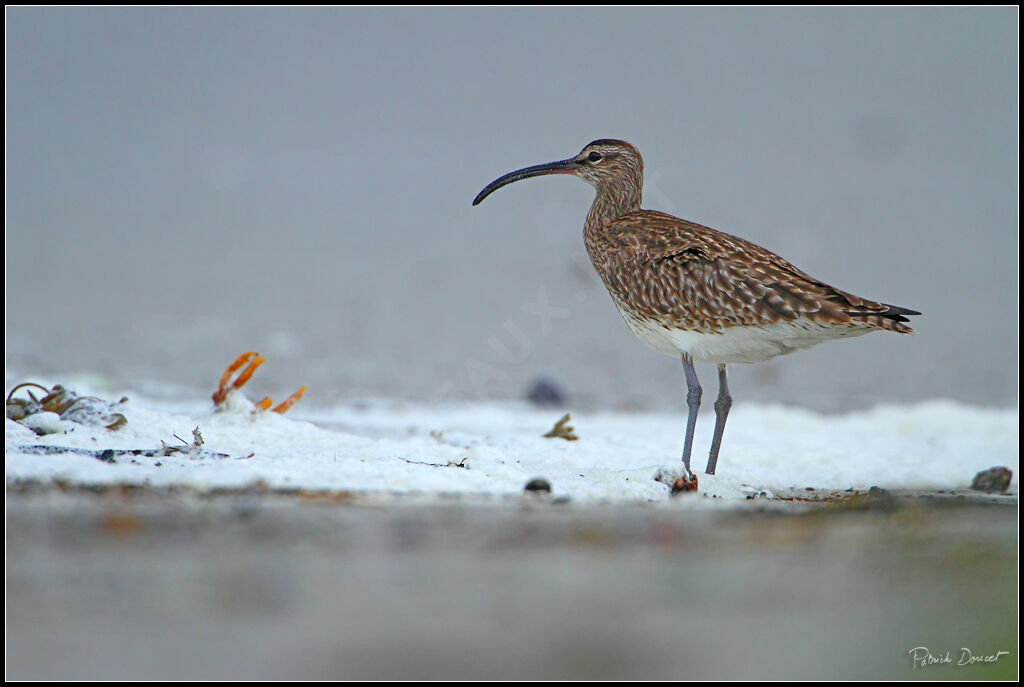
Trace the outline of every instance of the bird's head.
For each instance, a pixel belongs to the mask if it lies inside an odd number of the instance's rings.
[[[523,168],[500,177],[486,186],[473,201],[473,205],[477,205],[497,189],[516,181],[536,176],[552,174],[571,174],[598,188],[626,179],[632,183],[642,183],[643,173],[643,160],[638,150],[628,142],[614,139],[599,139],[588,144],[574,157],[554,162]]]

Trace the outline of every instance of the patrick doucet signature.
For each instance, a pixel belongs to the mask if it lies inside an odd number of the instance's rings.
[[[961,648],[958,653],[947,649],[944,653],[934,654],[926,647],[915,647],[907,652],[912,658],[914,670],[935,665],[947,665],[964,666],[982,664],[989,664],[997,662],[1001,656],[1008,655],[1009,651],[997,651],[993,653],[978,654],[967,648]]]

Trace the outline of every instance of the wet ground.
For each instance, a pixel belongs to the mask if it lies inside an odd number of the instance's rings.
[[[542,495],[493,501],[437,500],[313,492],[274,493],[252,489],[211,493],[110,488],[95,490],[7,485],[7,679],[542,679],[1016,679],[1018,674],[1017,496],[985,496],[972,493],[813,495],[827,502],[751,500],[737,505],[675,501],[668,505],[594,506],[552,502]]]

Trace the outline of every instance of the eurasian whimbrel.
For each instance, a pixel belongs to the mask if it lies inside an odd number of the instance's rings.
[[[726,364],[759,362],[828,340],[861,335],[878,329],[910,334],[907,316],[921,314],[913,310],[867,300],[839,290],[808,275],[774,253],[748,241],[660,212],[641,209],[644,161],[636,148],[623,140],[603,139],[591,142],[572,158],[517,170],[492,181],[473,200],[475,206],[498,188],[519,180],[546,174],[572,174],[596,188],[596,196],[584,224],[584,239],[589,256],[629,329],[642,341],[660,352],[681,357],[687,384],[688,419],[682,459],[688,481],[694,478],[689,466],[694,432],[702,392],[693,361],[717,363],[720,391],[715,403],[716,421],[706,472],[714,474],[731,400],[727,384]]]

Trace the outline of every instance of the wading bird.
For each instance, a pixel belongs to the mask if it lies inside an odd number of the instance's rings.
[[[690,467],[693,436],[702,393],[693,362],[717,363],[720,392],[714,405],[717,418],[705,473],[714,474],[731,401],[726,378],[726,364],[759,362],[830,340],[857,336],[881,329],[909,335],[908,316],[921,314],[910,309],[867,300],[839,290],[807,274],[775,254],[751,242],[664,213],[641,209],[644,163],[636,147],[622,140],[603,139],[591,142],[572,158],[513,171],[488,184],[472,202],[475,206],[500,187],[530,177],[553,174],[572,174],[596,188],[596,196],[584,224],[584,240],[590,259],[629,329],[643,342],[661,352],[681,358],[687,385],[688,418],[682,459],[685,473],[673,485],[677,491],[697,484]]]

